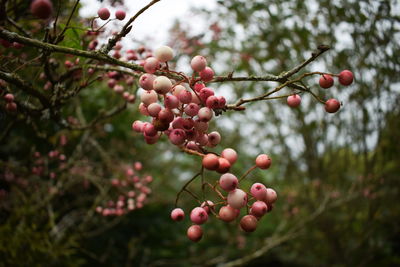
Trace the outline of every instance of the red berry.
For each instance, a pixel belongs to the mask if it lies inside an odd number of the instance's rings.
[[[31,4],[30,9],[31,13],[37,17],[41,19],[48,19],[52,14],[53,10],[53,6],[51,1],[47,0],[34,0]]]
[[[248,199],[246,192],[240,189],[236,189],[234,190],[229,192],[227,199],[228,204],[234,208],[239,209],[245,206],[246,206]]]
[[[262,217],[268,211],[268,207],[266,203],[262,201],[257,201],[253,203],[251,207],[251,215],[253,215],[257,217]]]
[[[254,183],[251,187],[250,192],[253,197],[258,200],[264,200],[266,197],[267,193],[267,189],[264,184],[258,183]]]
[[[339,82],[343,85],[347,86],[351,84],[353,82],[354,76],[352,72],[348,70],[343,70],[339,75]]]
[[[200,77],[202,81],[207,82],[211,81],[213,79],[214,75],[214,71],[209,67],[205,67],[201,72],[200,70]]]
[[[13,102],[14,100],[14,95],[10,93],[6,93],[8,94],[4,95],[4,97],[3,97],[6,102]]]
[[[203,167],[209,170],[217,170],[219,166],[219,157],[214,154],[210,153],[203,157],[202,163]]]
[[[300,105],[301,101],[301,97],[299,95],[295,94],[292,95],[287,98],[287,104],[291,107],[298,107]]]
[[[331,75],[325,74],[321,76],[319,80],[319,85],[323,88],[330,88],[332,85],[333,87],[334,81]]]
[[[184,211],[180,208],[174,208],[176,209],[172,210],[171,215],[171,219],[175,221],[182,221],[184,218]]]
[[[187,231],[187,235],[190,240],[194,242],[197,242],[201,240],[203,233],[202,228],[198,225],[193,225],[189,227]]]
[[[228,192],[236,189],[238,184],[238,180],[236,176],[230,173],[226,173],[222,175],[219,180],[219,184],[222,189]]]
[[[98,11],[98,17],[99,15],[100,19],[105,20],[109,19],[110,15],[110,11],[106,8],[100,8]]]
[[[125,19],[126,15],[125,11],[121,10],[117,10],[119,11],[116,11],[115,16],[118,20],[123,20]]]
[[[236,219],[240,212],[240,211],[228,205],[220,208],[219,213],[219,219],[226,222],[230,222]]]
[[[231,148],[227,148],[223,150],[221,154],[222,157],[228,160],[231,164],[232,165],[236,162],[237,158],[237,154],[236,151]]]
[[[338,111],[340,108],[340,102],[338,100],[334,99],[331,99],[327,100],[325,104],[325,108],[326,112],[330,113],[334,113]]]
[[[261,169],[268,169],[270,166],[272,162],[269,156],[265,154],[261,154],[257,156],[256,161],[256,165]]]
[[[219,173],[224,173],[228,172],[231,166],[230,162],[226,159],[221,157],[219,159],[219,166],[217,170],[215,170]]]
[[[240,222],[240,227],[246,232],[252,232],[256,230],[258,221],[256,217],[252,215],[247,215],[243,217]]]
[[[206,210],[204,208],[200,207],[196,207],[191,211],[190,218],[191,221],[196,224],[201,224],[205,223],[208,219],[208,214]]]
[[[7,103],[5,108],[6,108],[7,111],[11,112],[15,112],[17,109],[17,104],[14,102],[9,102],[11,103]]]

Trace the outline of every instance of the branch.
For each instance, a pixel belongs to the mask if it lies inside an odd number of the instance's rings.
[[[147,5],[141,9],[132,17],[130,19],[123,27],[121,31],[116,35],[108,41],[107,45],[101,50],[102,53],[107,54],[116,44],[120,39],[124,37],[130,32],[132,28],[131,24],[143,13],[149,8],[153,5],[162,0],[153,0]]]

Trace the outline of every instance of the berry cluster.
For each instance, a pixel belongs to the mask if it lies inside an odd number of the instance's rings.
[[[344,70],[337,75],[333,74],[321,74],[319,81],[320,87],[326,89],[332,87],[334,83],[334,80],[332,76],[337,76],[340,84],[345,86],[349,86],[354,81],[354,76],[352,72],[348,70]],[[336,99],[332,98],[325,101],[325,111],[329,113],[333,113],[337,112],[340,108],[340,102]],[[301,98],[299,94],[294,94],[287,97],[287,102],[288,106],[293,107],[298,107],[301,102]]]
[[[140,96],[141,100],[139,107],[139,111],[144,115],[152,118],[152,122],[144,122],[137,120],[132,125],[133,130],[143,134],[145,141],[149,144],[153,144],[157,142],[162,133],[167,136],[172,144],[189,149],[194,151],[203,152],[205,146],[213,147],[220,143],[221,137],[217,131],[207,133],[209,121],[214,117],[214,110],[225,108],[226,102],[224,96],[216,96],[213,89],[206,87],[204,83],[211,81],[214,76],[213,70],[207,66],[207,62],[205,58],[201,56],[195,56],[191,61],[191,67],[194,72],[190,78],[184,74],[169,70],[168,63],[173,57],[173,52],[171,48],[164,46],[155,50],[154,57],[148,57],[143,64],[146,73],[139,78],[139,85],[144,89]],[[172,80],[165,75],[172,74],[178,75],[182,78],[178,81]],[[154,75],[158,70],[160,75]]]
[[[14,112],[17,111],[17,105],[14,101],[14,95],[10,93],[8,93],[3,96],[3,97],[6,102],[6,107],[5,105],[6,110],[10,112]]]
[[[216,185],[212,187],[219,197],[221,201],[215,204],[209,200],[202,202],[200,206],[193,208],[190,213],[190,220],[193,224],[187,229],[187,235],[190,240],[197,242],[202,238],[203,232],[201,225],[208,221],[209,215],[213,214],[219,219],[225,222],[231,222],[237,219],[240,215],[241,209],[246,208],[246,214],[241,217],[239,224],[241,229],[246,232],[252,232],[256,230],[258,222],[266,213],[272,210],[274,204],[277,199],[277,195],[274,189],[268,188],[263,183],[254,183],[251,187],[248,193],[239,187],[240,182],[249,172],[257,167],[261,169],[268,169],[271,165],[271,159],[266,154],[261,154],[256,158],[255,165],[251,168],[239,179],[233,173],[225,173],[221,175]],[[177,221],[182,221],[185,216],[183,209],[179,208],[175,208],[171,213],[172,220]],[[229,148],[223,151],[229,150],[228,158],[236,161],[236,157],[231,157],[235,151]],[[226,197],[218,190],[221,189],[227,193]],[[221,206],[218,211],[216,209],[219,205]]]
[[[126,214],[131,211],[142,208],[148,196],[151,192],[151,190],[148,186],[153,180],[152,176],[148,175],[139,176],[139,172],[143,169],[141,162],[135,162],[133,166],[129,166],[125,168],[124,174],[122,178],[114,178],[110,180],[111,185],[115,190],[116,200],[112,200],[106,201],[104,206],[97,206],[96,209],[97,212],[104,216],[120,216]]]

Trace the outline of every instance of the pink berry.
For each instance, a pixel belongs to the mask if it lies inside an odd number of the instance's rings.
[[[236,162],[237,158],[237,154],[236,151],[231,148],[227,148],[223,150],[221,154],[222,157],[228,160],[231,164],[232,165]]]
[[[270,188],[267,188],[267,192],[266,196],[264,200],[268,205],[273,204],[277,199],[277,195],[276,191]]]
[[[100,19],[105,20],[109,19],[110,15],[110,11],[106,8],[100,8],[98,11],[98,17],[99,15]]]
[[[200,121],[206,122],[210,121],[213,116],[213,114],[212,110],[207,107],[202,107],[198,112],[198,117]]]
[[[201,122],[203,121],[196,120],[194,123],[194,128],[198,131],[202,133],[205,133],[208,129],[208,123],[206,122]],[[207,136],[207,140],[208,142],[208,138]],[[190,103],[188,106],[191,105]],[[197,116],[197,113],[196,114]]]
[[[340,108],[340,102],[338,100],[334,99],[331,99],[327,100],[325,104],[325,108],[326,112],[330,113],[334,113],[338,111]]]
[[[225,173],[229,171],[231,166],[230,162],[226,159],[221,157],[219,159],[219,166],[217,170],[215,170],[219,173]]]
[[[228,192],[229,192],[236,189],[238,184],[238,180],[236,176],[230,173],[226,173],[222,175],[219,180],[219,184],[222,189]]]
[[[179,100],[176,96],[172,95],[166,95],[164,99],[164,104],[166,108],[170,109],[174,109],[179,107]]]
[[[218,169],[219,163],[219,157],[214,154],[210,153],[203,157],[202,163],[203,167],[209,170],[214,170]]]
[[[210,88],[205,87],[200,90],[199,95],[200,99],[204,102],[206,102],[208,98],[214,95],[214,91]]]
[[[200,70],[200,77],[202,81],[207,82],[211,81],[213,79],[214,75],[214,71],[209,67],[205,67],[201,72]]]
[[[325,74],[321,76],[319,80],[319,85],[323,88],[330,88],[332,85],[333,87],[334,81],[331,75]]]
[[[169,135],[169,138],[172,144],[177,145],[181,145],[185,142],[186,138],[186,134],[184,130],[180,129],[173,129]]]
[[[121,10],[117,10],[115,14],[115,17],[119,20],[124,20],[126,16],[126,15],[125,11]]]
[[[239,210],[236,209],[228,205],[226,206],[222,206],[219,211],[219,219],[226,222],[230,222],[236,219],[239,214]]]
[[[212,109],[215,109],[219,107],[219,98],[213,95],[213,96],[208,97],[206,101],[206,106]]]
[[[299,95],[295,94],[291,95],[287,98],[287,104],[291,107],[298,107],[300,105],[301,101],[301,97]]]
[[[148,113],[146,105],[144,103],[140,103],[139,106],[139,111],[142,115],[147,116],[149,116],[149,113]]]
[[[248,198],[247,199],[247,195],[243,190],[239,189],[235,189],[235,190],[229,192],[227,199],[228,204],[234,208],[239,209],[245,206],[246,206]]]
[[[31,13],[37,17],[41,19],[49,19],[52,14],[53,10],[53,6],[51,1],[47,0],[34,0],[31,4],[30,9]]]
[[[14,95],[10,93],[6,93],[8,94],[4,95],[4,97],[3,97],[6,102],[10,102],[9,103],[14,101]]]
[[[151,103],[147,108],[149,115],[153,117],[157,117],[159,112],[160,112],[162,108],[160,104],[156,103]]]
[[[148,73],[144,73],[139,79],[139,85],[145,90],[153,90],[153,83],[156,77],[156,76],[153,75]]]
[[[157,102],[158,98],[157,93],[153,90],[149,91],[142,91],[141,96],[141,102],[142,102],[147,106],[153,103]]]
[[[218,99],[218,108],[222,109],[225,108],[226,104],[226,100],[223,96],[219,96]]]
[[[153,137],[157,135],[157,133],[158,133],[153,124],[149,123],[145,123],[144,127],[143,128],[143,132],[146,138],[147,137]]]
[[[192,95],[190,91],[186,90],[182,90],[178,95],[178,99],[179,99],[181,103],[186,104],[190,103],[192,99]]]
[[[348,70],[343,70],[339,75],[339,82],[343,85],[347,86],[351,84],[353,82],[354,76],[352,72]]]
[[[207,62],[205,58],[202,56],[196,55],[191,61],[191,67],[194,71],[199,72],[203,71],[206,67],[207,66]]]
[[[185,90],[187,89],[183,86],[181,85],[177,85],[173,87],[171,91],[174,96],[178,97],[179,93],[184,90]]]
[[[193,225],[189,227],[187,231],[187,236],[191,241],[196,242],[200,241],[202,237],[203,233],[202,228],[198,225]]]
[[[174,113],[169,109],[165,108],[161,110],[158,115],[158,119],[162,122],[168,122],[168,123],[173,121],[174,119]]]
[[[204,146],[207,145],[208,141],[208,137],[207,134],[199,134],[196,139],[196,142],[199,143],[200,146]],[[215,169],[216,170],[218,167],[215,168]]]
[[[251,209],[251,214],[257,217],[262,217],[268,211],[268,207],[266,203],[262,201],[256,201],[252,204]]]
[[[191,211],[190,218],[191,221],[196,224],[201,224],[205,223],[208,219],[208,214],[205,209],[204,209],[200,207],[196,207]]]
[[[160,66],[160,63],[157,58],[153,57],[150,57],[146,59],[144,63],[144,70],[148,73],[152,74],[158,70]]]
[[[254,183],[251,187],[250,192],[253,197],[258,200],[264,200],[267,194],[267,189],[264,184],[258,183]]]
[[[209,147],[210,146],[212,147],[218,145],[220,143],[221,139],[221,137],[219,133],[215,131],[214,131],[208,134]]]
[[[194,103],[189,103],[189,104],[185,106],[184,110],[185,114],[186,114],[191,117],[193,117],[197,115],[200,109],[199,105]]]
[[[184,218],[184,211],[180,208],[174,208],[176,209],[172,210],[171,215],[171,219],[175,221],[182,221]]]
[[[204,89],[205,85],[202,83],[196,83],[194,86],[194,88],[196,92],[200,92],[203,87]]]
[[[252,232],[256,230],[258,221],[256,217],[252,215],[246,215],[241,219],[240,224],[241,229],[245,231],[246,232]]]
[[[170,79],[164,76],[159,76],[154,80],[153,85],[154,90],[159,94],[166,94],[170,91],[172,87],[172,83]]]
[[[261,169],[268,169],[270,166],[272,162],[272,161],[268,155],[264,154],[261,154],[257,156],[256,161],[256,165]]]
[[[154,53],[155,53],[155,57],[161,62],[164,62],[172,60],[173,56],[173,51],[170,47],[166,46],[162,46],[158,48],[157,48]]]
[[[136,132],[142,132],[144,124],[142,121],[137,120],[135,121],[134,121],[132,125],[132,129]]]

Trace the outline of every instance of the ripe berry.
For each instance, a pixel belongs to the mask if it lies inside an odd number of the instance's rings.
[[[185,142],[186,136],[186,134],[184,130],[180,129],[173,129],[169,135],[169,138],[172,144],[177,145],[181,145]]]
[[[298,107],[300,105],[301,101],[301,97],[299,95],[295,94],[292,95],[287,98],[287,104],[291,107]]]
[[[176,209],[172,210],[171,215],[171,219],[175,221],[182,221],[184,218],[184,211],[180,208],[174,208]]]
[[[219,133],[215,131],[214,131],[208,134],[209,147],[210,146],[212,147],[218,145],[220,143],[221,139],[221,137]]]
[[[219,157],[219,166],[217,170],[215,170],[219,173],[224,173],[228,172],[231,166],[230,162],[226,159],[221,157]]]
[[[222,189],[228,192],[233,190],[237,188],[238,182],[238,180],[236,176],[230,173],[226,173],[222,175],[219,180],[219,184]]]
[[[325,104],[325,108],[326,112],[330,113],[334,113],[338,111],[340,108],[340,102],[338,100],[334,99],[331,99],[327,100]]]
[[[203,167],[209,170],[214,170],[218,169],[219,163],[219,157],[214,154],[210,153],[203,157],[202,163]]]
[[[145,90],[153,90],[153,83],[156,77],[156,76],[153,75],[148,73],[144,73],[139,79],[139,83],[141,87]]]
[[[174,115],[172,111],[169,109],[165,108],[161,110],[158,115],[158,119],[163,122],[168,122],[168,123],[173,121],[174,119]]]
[[[158,59],[154,57],[150,57],[146,59],[144,63],[144,70],[148,73],[153,74],[160,67],[160,63]]]
[[[341,84],[346,86],[351,84],[353,82],[354,76],[352,72],[348,70],[343,70],[339,75],[339,81]]]
[[[256,161],[256,165],[261,169],[268,169],[270,166],[272,162],[269,156],[265,154],[261,154],[257,156]]]
[[[334,81],[331,75],[325,74],[321,76],[319,80],[319,85],[323,88],[330,88],[332,85],[333,87]]]
[[[201,224],[205,223],[208,219],[208,214],[205,209],[204,209],[200,207],[196,207],[191,211],[190,218],[191,221],[196,224]]]
[[[254,183],[251,187],[250,192],[253,197],[258,200],[264,200],[266,197],[267,193],[267,189],[264,184],[258,183]]]
[[[123,20],[125,19],[126,15],[125,11],[121,10],[117,10],[119,11],[116,11],[115,16],[118,20]]]
[[[267,204],[273,204],[277,199],[277,195],[276,191],[270,188],[267,188],[267,192],[266,196],[264,200]]]
[[[239,189],[235,189],[235,190],[229,192],[227,199],[228,204],[234,208],[239,209],[245,206],[246,206],[248,198],[247,199],[247,195],[243,190]]]
[[[194,88],[196,92],[200,92],[201,89],[205,87],[206,86],[202,83],[196,83],[194,86]]]
[[[51,1],[47,0],[34,0],[31,4],[30,9],[31,13],[37,17],[41,19],[48,19],[52,14],[53,10],[53,6]]]
[[[169,92],[170,91],[172,87],[172,83],[170,79],[164,76],[160,76],[156,78],[153,83],[153,87],[156,92],[160,94],[165,94]]]
[[[137,120],[135,121],[134,121],[132,125],[132,129],[136,132],[142,132],[144,125],[145,124],[141,121]]]
[[[144,127],[143,128],[143,132],[146,138],[147,137],[153,137],[157,135],[157,131],[154,126],[153,124],[149,123],[145,123]]]
[[[210,88],[205,87],[200,90],[199,95],[200,99],[204,102],[206,102],[208,98],[214,95],[214,91]]]
[[[147,106],[153,103],[157,102],[158,98],[157,93],[153,90],[149,90],[151,91],[142,91],[141,96],[141,102],[142,102]]]
[[[178,99],[179,99],[181,103],[186,104],[190,103],[192,99],[192,95],[191,92],[185,89],[186,90],[181,90],[179,94],[178,95]]]
[[[151,103],[147,108],[149,115],[153,117],[157,117],[159,112],[160,112],[162,108],[160,104],[156,103]]]
[[[218,97],[213,95],[213,96],[208,97],[206,101],[206,106],[212,109],[215,109],[219,107],[219,99]]]
[[[13,102],[14,100],[14,95],[10,93],[6,93],[8,94],[4,95],[4,97],[3,97],[6,102]]]
[[[196,242],[200,241],[202,237],[203,233],[202,228],[198,225],[193,225],[189,227],[187,231],[187,236],[191,241]]]
[[[200,109],[199,105],[194,103],[189,103],[191,104],[186,105],[184,109],[185,114],[186,114],[191,117],[193,117],[197,115],[199,110],[200,110]]]
[[[162,46],[158,48],[157,48],[154,53],[155,53],[155,57],[161,62],[164,62],[172,60],[173,56],[173,51],[170,47],[166,46]]]
[[[236,162],[237,158],[237,154],[236,151],[231,148],[227,148],[223,150],[221,154],[222,157],[228,160],[231,164],[232,165]]]
[[[228,205],[226,206],[222,206],[219,211],[219,219],[226,222],[230,222],[236,219],[239,214],[240,211]]]
[[[256,230],[258,221],[256,217],[252,215],[246,215],[241,219],[240,224],[241,229],[245,231],[246,232],[252,232]]]
[[[207,107],[202,107],[198,112],[198,117],[200,121],[207,122],[213,117],[213,113],[212,110]]]
[[[110,11],[106,8],[100,8],[98,11],[98,17],[99,15],[100,19],[105,20],[109,19],[110,15]]]
[[[177,97],[178,97],[179,93],[184,90],[185,90],[187,89],[183,86],[181,85],[177,85],[173,87],[172,90],[171,89],[173,95]]]
[[[174,109],[179,107],[179,100],[176,96],[172,95],[166,95],[166,97],[164,99],[164,104],[166,108],[170,109]]]
[[[252,204],[251,209],[251,214],[257,217],[262,217],[268,211],[268,207],[266,203],[262,201],[256,201]]]
[[[207,82],[211,81],[213,79],[214,75],[214,71],[209,67],[205,67],[201,72],[200,70],[200,77],[202,81]]]
[[[202,56],[197,55],[192,59],[190,65],[191,63],[191,68],[195,71],[200,72],[204,70],[207,65],[207,63],[206,59]]]

